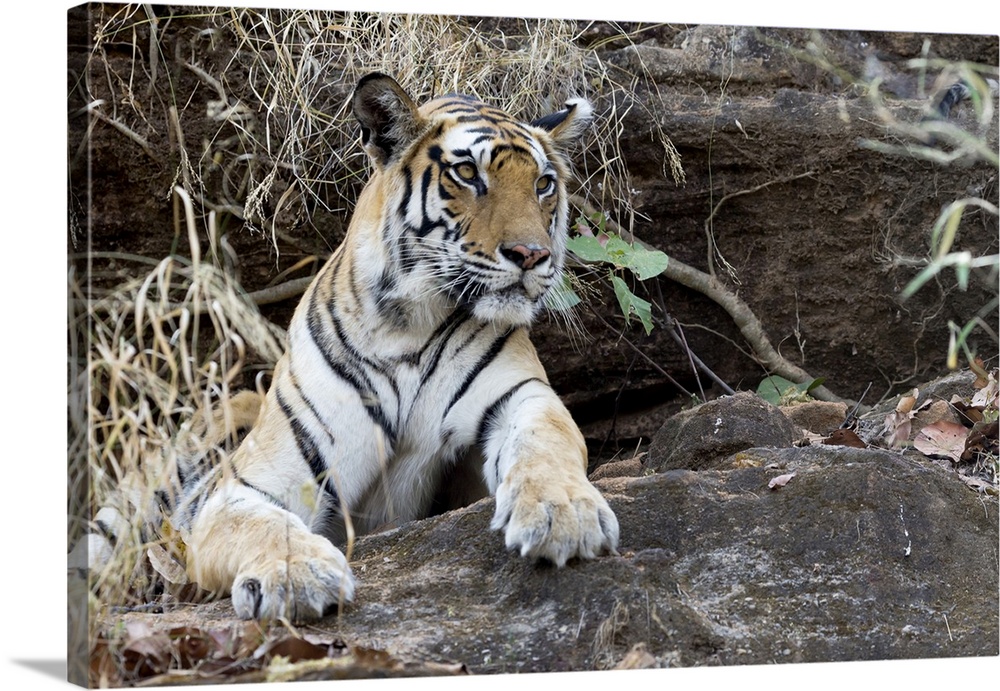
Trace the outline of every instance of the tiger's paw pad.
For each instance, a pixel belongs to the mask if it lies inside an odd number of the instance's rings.
[[[235,579],[231,590],[234,609],[240,618],[264,620],[286,618],[294,622],[302,622],[320,619],[335,606],[353,600],[355,579],[343,555],[328,541],[329,550],[324,555],[292,555],[288,560],[280,559],[255,564],[243,569]]]
[[[592,559],[605,552],[614,554],[618,543],[619,528],[617,519],[604,498],[587,480],[583,479],[558,486],[528,480],[517,483],[503,482],[496,494],[497,509],[490,527],[505,531],[505,542],[508,549],[519,551],[522,557],[547,559],[560,568],[572,557]]]

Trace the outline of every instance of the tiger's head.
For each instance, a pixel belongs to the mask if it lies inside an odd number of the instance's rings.
[[[514,326],[528,324],[543,307],[546,295],[561,278],[565,258],[568,218],[566,185],[569,175],[563,148],[582,133],[591,120],[592,109],[585,99],[570,100],[562,110],[526,124],[472,97],[453,95],[438,98],[418,107],[392,78],[375,72],[361,79],[353,95],[353,109],[362,131],[362,142],[377,168],[371,183],[383,216],[380,232],[388,248],[387,267],[380,281],[420,287],[430,296],[470,310],[478,320]]]

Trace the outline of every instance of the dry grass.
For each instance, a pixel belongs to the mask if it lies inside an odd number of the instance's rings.
[[[190,242],[190,257],[172,255],[150,265],[146,273],[117,287],[101,298],[87,299],[88,287],[74,271],[70,275],[71,334],[74,338],[77,359],[85,363],[70,383],[71,461],[70,491],[76,498],[86,497],[91,508],[118,503],[116,497],[127,481],[136,491],[125,493],[123,513],[153,514],[148,488],[168,486],[168,480],[175,472],[179,440],[195,420],[209,419],[208,411],[242,387],[241,376],[249,358],[273,363],[281,355],[284,333],[266,320],[214,261],[218,254],[204,260],[200,255],[197,228],[190,198],[178,188],[177,198],[185,213],[179,222]],[[185,435],[187,453],[208,453],[210,449],[198,449],[196,435]],[[70,534],[73,541],[86,531],[85,523],[70,524]],[[214,214],[209,219],[209,237],[215,237]],[[96,252],[90,259],[94,263],[106,257]],[[149,266],[143,258],[136,257],[138,265]]]

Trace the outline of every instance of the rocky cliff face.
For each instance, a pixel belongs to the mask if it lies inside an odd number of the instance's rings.
[[[904,302],[899,293],[918,270],[912,261],[929,253],[931,229],[944,205],[970,194],[997,201],[996,172],[994,166],[943,166],[924,159],[872,150],[869,143],[904,144],[907,140],[887,123],[917,124],[943,85],[905,66],[927,50],[943,59],[996,63],[997,37],[952,36],[700,26],[672,30],[665,27],[638,45],[618,46],[611,40],[601,57],[628,75],[642,75],[633,91],[603,94],[601,102],[629,112],[620,138],[633,182],[635,219],[619,219],[643,240],[701,271],[711,270],[751,307],[784,357],[800,365],[843,397],[857,399],[871,382],[870,403],[892,390],[937,376],[941,372],[949,318],[959,324],[988,302],[992,288],[981,285],[964,294],[954,290],[949,278]],[[591,337],[579,354],[549,331],[538,330],[551,374],[584,423],[597,422],[588,432],[595,442],[617,437],[625,447],[639,435],[648,439],[675,407],[657,408],[674,390],[649,362],[621,344],[616,333],[582,312]],[[719,306],[701,295],[663,279],[647,293],[681,323],[692,351],[734,388],[753,388],[767,374],[746,354],[739,331]],[[647,337],[636,327],[624,334],[692,393],[700,392],[688,356],[660,329]],[[990,254],[997,251],[997,217],[971,214],[960,241]],[[666,134],[681,157],[686,180],[678,185],[666,171],[660,132]],[[951,119],[972,133],[981,131],[969,103],[952,110]],[[880,78],[881,114],[864,89],[847,81]],[[981,135],[996,149],[996,119]],[[824,65],[820,45],[837,66]],[[604,315],[617,325],[622,320],[610,311]],[[608,290],[606,304],[617,304]]]
[[[916,124],[942,88],[953,80],[939,65],[925,72],[908,66],[911,59],[996,63],[997,37],[705,26],[625,26],[582,23],[577,43],[608,67],[609,80],[589,86],[603,126],[625,113],[616,138],[629,182],[628,200],[614,199],[594,182],[581,191],[595,208],[667,254],[701,271],[711,271],[757,315],[779,352],[845,398],[856,398],[873,382],[870,401],[941,373],[949,320],[962,325],[990,300],[994,289],[974,281],[968,292],[957,291],[950,275],[903,303],[898,295],[928,254],[930,231],[943,205],[972,195],[997,203],[996,167],[940,165],[919,157],[873,151],[865,142],[904,145],[909,141],[887,123]],[[229,199],[219,212],[243,288],[254,292],[309,255],[326,256],[344,231],[346,199],[326,199],[328,206],[292,204],[297,188],[283,171],[261,203],[270,238],[253,232],[226,209],[239,201],[246,156],[226,165],[227,147],[238,145],[243,125],[219,129],[218,87],[259,137],[268,111],[253,112],[267,51],[255,64],[238,58],[250,45],[211,23],[210,15],[162,13],[155,37],[147,21],[126,27],[131,43],[106,42],[95,63],[88,49],[87,22],[108,21],[113,8],[71,24],[72,141],[82,139],[87,125],[78,77],[89,73],[90,98],[123,105],[122,123],[131,126],[132,138],[102,119],[90,130],[86,157],[70,150],[72,176],[91,175],[72,202],[71,252],[85,246],[84,232],[92,249],[159,258],[172,250],[174,220],[170,192],[184,166],[181,136],[194,156],[203,142],[225,165],[199,161],[207,194]],[[689,358],[662,326],[648,336],[636,327],[626,329],[611,288],[598,282],[597,294],[576,310],[581,332],[571,336],[558,319],[544,320],[533,333],[550,376],[602,456],[649,438],[665,418],[687,401],[674,382],[697,395],[719,393],[704,376],[697,378]],[[731,317],[704,295],[662,278],[633,287],[680,322],[691,350],[734,389],[752,389],[767,373],[751,357]],[[970,209],[955,246],[981,255],[997,252],[997,217]],[[160,93],[161,84],[133,85],[132,92],[101,91],[108,74],[168,78],[171,97],[184,107],[172,122],[164,105],[138,92]],[[949,119],[996,150],[996,113],[983,129],[972,102],[954,106]],[[512,55],[522,48],[523,23],[503,20],[476,25]],[[319,108],[338,113],[352,86],[330,69]],[[295,305],[295,297],[262,307],[275,324],[285,325]],[[584,179],[607,163],[592,152],[576,161]],[[97,280],[129,274],[127,260],[111,258]],[[678,153],[684,180],[673,175],[662,138]],[[880,79],[881,112],[860,84]],[[155,53],[173,57],[160,66],[131,64]],[[330,185],[350,195],[356,180]],[[628,338],[647,356],[641,357],[623,341]]]

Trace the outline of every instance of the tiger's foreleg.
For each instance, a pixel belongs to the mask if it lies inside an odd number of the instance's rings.
[[[606,551],[614,553],[618,542],[619,530],[618,521],[604,498],[586,477],[587,453],[584,439],[569,412],[548,385],[541,382],[528,382],[513,395],[485,435],[486,479],[496,498],[496,512],[490,527],[504,531],[506,545],[527,557],[544,558],[562,567],[573,556],[591,559]]]

